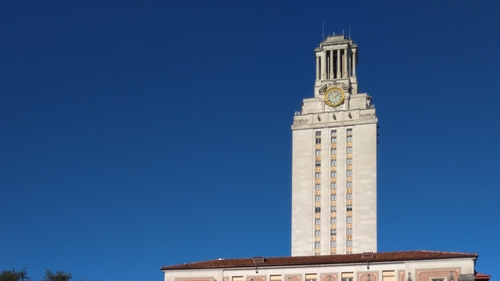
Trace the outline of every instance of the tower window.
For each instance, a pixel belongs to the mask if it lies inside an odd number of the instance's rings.
[[[315,190],[320,190],[321,186],[320,184],[315,184]]]
[[[320,213],[321,211],[321,207],[316,207],[315,209],[315,213]]]
[[[317,202],[321,200],[320,197],[321,196],[316,195],[315,198],[316,203]]]
[[[331,183],[330,185],[331,189],[336,189],[336,183]]]
[[[316,161],[315,164],[316,167],[320,167],[321,166],[321,162],[320,161]]]
[[[315,236],[318,237],[320,236],[320,230],[316,230],[315,232]]]

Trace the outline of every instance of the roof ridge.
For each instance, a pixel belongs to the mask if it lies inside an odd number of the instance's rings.
[[[266,266],[307,265],[336,264],[341,264],[365,262],[368,260],[372,262],[402,261],[432,259],[460,258],[479,257],[474,253],[448,252],[425,250],[415,250],[411,251],[383,252],[374,252],[372,257],[364,257],[362,253],[333,255],[303,256],[269,257],[264,262],[259,263],[259,267]],[[220,258],[215,260],[209,260],[161,267],[162,270],[189,269],[212,268],[254,267],[255,265],[253,258],[244,258],[224,259]]]

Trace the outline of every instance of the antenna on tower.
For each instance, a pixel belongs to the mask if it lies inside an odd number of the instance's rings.
[[[324,40],[324,20],[322,23],[322,40]]]

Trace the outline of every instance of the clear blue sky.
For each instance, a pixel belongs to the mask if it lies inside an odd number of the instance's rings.
[[[360,91],[373,95],[379,118],[378,189],[378,251],[416,250],[421,249],[479,253],[477,270],[491,274],[498,273],[500,225],[500,149],[498,145],[500,114],[500,1],[144,1],[23,1],[5,0],[0,3],[0,270],[28,268],[30,275],[38,280],[46,269],[69,271],[76,279],[101,280],[163,280],[159,266],[224,257],[281,256],[290,255],[291,173],[291,124],[303,98],[312,97],[315,70],[313,49],[322,41],[322,21],[326,34],[349,32],[359,47],[358,79]]]

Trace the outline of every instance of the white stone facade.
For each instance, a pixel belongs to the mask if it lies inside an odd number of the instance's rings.
[[[328,37],[316,50],[317,71],[313,98],[303,99],[302,111],[295,113],[292,130],[292,256],[321,255],[372,252],[377,252],[377,115],[370,96],[358,92],[358,85],[356,76],[357,46],[350,40],[341,35]],[[335,106],[330,106],[325,101],[325,94],[334,87],[343,92],[342,102]]]
[[[224,260],[224,259],[180,265],[163,267],[164,281],[475,281],[475,271],[474,266],[477,255],[469,254],[452,253],[447,257],[445,252],[427,252],[412,252],[407,258],[379,261],[369,258],[357,258],[350,255],[342,258],[338,262],[316,261],[310,257],[306,260],[287,262],[285,258],[258,258],[264,262],[254,262],[250,259],[238,259]],[[415,260],[412,256],[431,255],[426,259],[419,258]],[[390,255],[405,255],[405,252],[384,253]],[[430,257],[438,255],[443,256],[439,258]],[[482,281],[488,281],[489,277]]]

